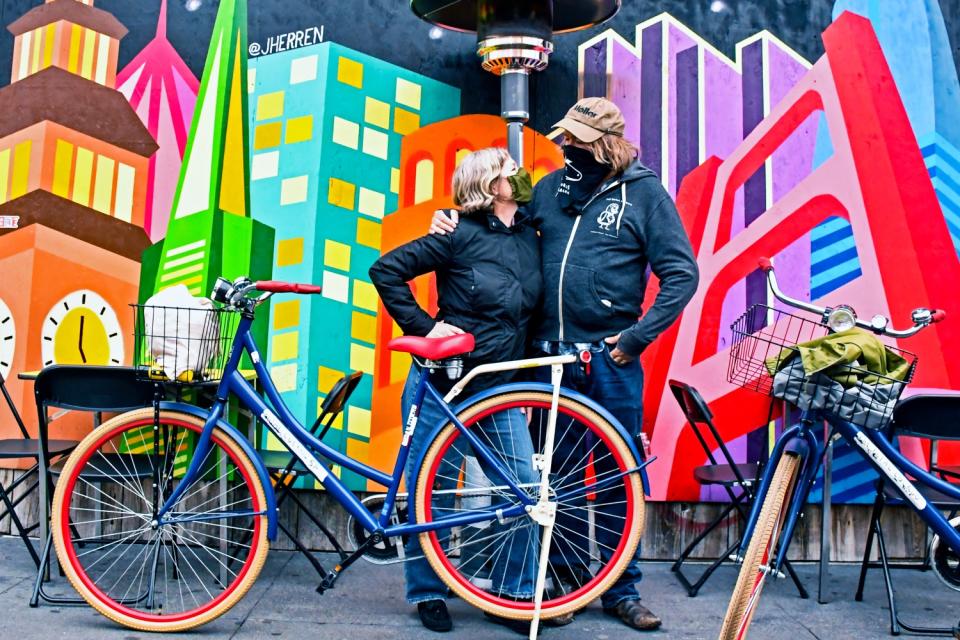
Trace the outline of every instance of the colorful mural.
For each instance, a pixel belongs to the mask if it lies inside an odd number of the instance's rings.
[[[378,255],[423,233],[433,209],[450,205],[449,180],[458,160],[471,149],[504,142],[505,129],[495,113],[496,84],[478,69],[470,37],[444,32],[430,35],[402,4],[381,9],[392,26],[372,37],[363,11],[349,18],[329,7],[305,7],[301,15],[258,9],[249,25],[246,2],[139,4],[109,0],[36,0],[34,8],[10,24],[10,85],[0,89],[0,369],[29,420],[33,390],[12,378],[53,362],[129,363],[132,321],[126,305],[176,283],[204,296],[216,277],[242,275],[322,284],[322,297],[275,296],[257,331],[273,376],[296,415],[309,424],[333,383],[350,370],[364,371],[363,381],[326,442],[381,468],[389,467],[399,436],[399,390],[410,359],[384,349],[398,328],[380,306],[366,272]],[[760,254],[774,254],[784,289],[803,299],[852,303],[865,313],[882,312],[902,320],[915,306],[934,305],[955,311],[960,276],[960,90],[951,42],[959,28],[946,24],[937,0],[814,0],[835,23],[790,27],[772,15],[770,28],[735,43],[699,14],[686,24],[666,13],[652,16],[628,1],[610,27],[559,40],[555,63],[533,83],[531,128],[526,133],[528,167],[537,179],[562,164],[548,128],[578,96],[607,95],[625,111],[628,135],[677,201],[702,266],[702,287],[680,321],[646,351],[645,427],[659,460],[650,470],[655,498],[683,500],[723,498],[698,489],[689,472],[703,457],[664,386],[671,376],[692,383],[705,394],[734,453],[744,460],[763,459],[782,422],[767,423],[767,401],[724,383],[730,323],[751,303],[769,301],[763,279],[753,268]],[[901,345],[921,355],[917,386],[960,389],[960,326],[950,322]],[[872,490],[870,471],[858,458],[839,448],[834,471],[834,500],[859,501]],[[436,297],[429,277],[413,283],[418,300],[433,309]],[[313,36],[265,49],[258,44],[300,29]],[[371,489],[361,478],[342,472],[351,489]],[[13,428],[3,415],[0,433]],[[918,460],[922,449],[905,444]],[[258,445],[278,446],[267,436]]]
[[[322,297],[283,295],[274,297],[270,323],[268,356],[272,377],[294,414],[311,424],[328,390],[345,374],[358,369],[366,374],[325,441],[358,459],[368,459],[374,421],[372,401],[378,298],[366,272],[381,253],[382,224],[386,215],[396,210],[401,186],[401,143],[424,126],[458,114],[461,93],[457,89],[333,43],[323,43],[259,57],[250,62],[249,83],[251,110],[251,205],[254,219],[276,228],[274,279],[322,284]],[[366,479],[344,470],[342,478],[353,489],[365,489]],[[272,434],[266,434],[265,447],[282,448]]]

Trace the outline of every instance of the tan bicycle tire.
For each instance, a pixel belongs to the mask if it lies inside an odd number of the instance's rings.
[[[645,502],[642,484],[638,472],[627,476],[636,497],[636,506],[629,520],[630,528],[624,550],[611,570],[586,592],[577,598],[561,605],[542,609],[540,618],[548,619],[580,610],[599,597],[618,579],[633,558],[644,530]],[[525,620],[532,618],[532,613],[497,605],[478,597],[462,585],[449,571],[430,542],[429,533],[421,533],[420,540],[424,555],[433,569],[443,582],[463,600],[484,611],[502,617]],[[619,431],[603,417],[587,406],[569,397],[560,396],[559,406],[576,411],[602,429],[623,459],[628,468],[634,468],[637,464],[630,447],[623,439]],[[478,402],[462,410],[457,416],[461,423],[466,423],[474,416],[495,406],[521,400],[532,400],[550,403],[551,394],[538,391],[521,391],[503,393]],[[424,522],[426,517],[425,504],[427,474],[421,471],[430,468],[449,433],[456,428],[449,422],[431,442],[424,457],[416,488],[415,501],[417,522]]]
[[[266,522],[259,527],[259,539],[249,568],[239,582],[225,599],[200,615],[171,622],[149,622],[125,615],[105,604],[88,589],[71,562],[61,562],[64,573],[74,588],[83,599],[101,614],[125,627],[142,631],[170,633],[187,630],[201,626],[221,616],[239,602],[255,582],[265,562],[269,548],[266,538]],[[83,459],[86,451],[101,441],[102,435],[124,424],[142,421],[146,418],[153,419],[154,408],[145,408],[121,414],[105,423],[86,436],[69,457],[60,476],[66,478],[72,475],[78,460]],[[241,447],[235,443],[231,436],[219,429],[215,429],[214,435],[220,446],[228,447],[239,466],[244,466],[248,475],[252,480],[251,489],[256,492],[259,504],[266,505],[264,491],[255,467]],[[64,482],[59,482],[54,494],[51,524],[52,536],[58,559],[68,557],[62,531],[61,513],[65,497]],[[173,419],[202,428],[203,421],[191,415],[176,411],[165,410],[160,412],[160,420]]]
[[[796,484],[796,479],[799,469],[800,457],[790,453],[784,453],[777,465],[761,509],[753,535],[748,546],[724,620],[720,635],[720,640],[740,640],[745,637],[752,621],[765,580],[756,585],[756,577],[763,561],[763,557],[768,548],[772,554],[776,549],[777,540],[771,540],[775,532],[782,533],[782,526],[786,513],[783,504],[788,503]],[[750,600],[755,595],[756,599],[750,608]]]

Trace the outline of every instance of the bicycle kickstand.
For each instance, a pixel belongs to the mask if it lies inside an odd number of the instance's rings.
[[[348,557],[329,571],[316,588],[316,593],[323,594],[326,590],[334,588],[335,584],[341,573],[354,563],[358,559],[364,555],[369,548],[383,541],[383,533],[379,531],[372,534]]]

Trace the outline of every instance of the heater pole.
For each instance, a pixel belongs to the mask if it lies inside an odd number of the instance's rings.
[[[510,69],[503,72],[500,77],[501,83],[501,115],[507,124],[507,137],[509,153],[519,166],[523,166],[523,133],[524,125],[529,119],[529,78],[527,69]]]

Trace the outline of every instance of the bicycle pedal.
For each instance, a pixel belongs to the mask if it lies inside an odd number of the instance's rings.
[[[340,574],[341,573],[331,569],[316,588],[316,593],[323,594],[326,590],[334,588],[336,582]]]

